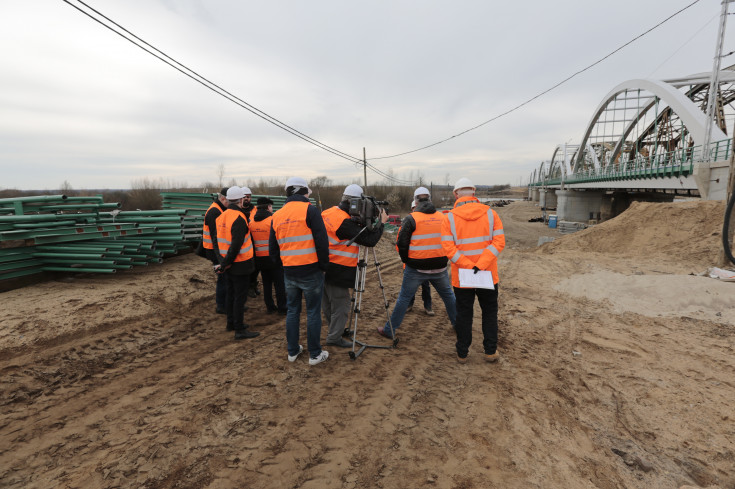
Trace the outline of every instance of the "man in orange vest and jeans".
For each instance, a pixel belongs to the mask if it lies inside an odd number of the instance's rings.
[[[455,298],[447,272],[447,259],[441,241],[441,228],[446,218],[441,212],[437,212],[430,198],[429,190],[424,187],[420,187],[414,191],[415,210],[403,220],[396,244],[401,258],[405,265],[401,289],[390,319],[383,327],[376,328],[379,334],[392,339],[390,325],[395,330],[400,327],[410,303],[420,285],[427,281],[434,287],[443,301],[451,324],[455,325]]]
[[[293,363],[304,349],[299,343],[299,329],[302,295],[305,299],[307,312],[307,344],[310,358],[309,365],[316,365],[326,360],[329,356],[327,350],[322,350],[320,342],[322,320],[321,315],[321,306],[325,273],[329,264],[329,244],[327,234],[321,214],[315,206],[310,205],[308,185],[303,178],[291,177],[286,183],[287,199],[285,205],[273,215],[269,243],[270,258],[283,266],[288,310],[286,318],[286,334],[288,346],[288,360]]]
[[[498,277],[497,260],[505,245],[503,225],[496,212],[475,198],[475,187],[468,178],[460,178],[453,187],[456,200],[453,210],[449,212],[442,228],[442,244],[452,264],[452,281],[457,304],[457,319],[455,327],[457,339],[456,346],[458,361],[465,364],[472,340],[473,307],[476,295],[482,312],[483,347],[486,361],[495,363],[499,356],[497,351],[498,331],[497,315],[498,311]],[[459,269],[491,272],[494,289],[462,286],[459,277]]]
[[[216,229],[216,219],[226,210],[228,203],[226,196],[228,188],[223,188],[215,198],[213,202],[207,210],[204,217],[202,245],[205,251],[206,258],[210,260],[214,266],[219,265],[219,256],[215,252],[213,243],[217,240]],[[224,274],[220,273],[217,276],[215,300],[216,300],[216,313],[221,314],[226,314],[226,279]]]
[[[346,187],[341,201],[338,205],[323,211],[322,215],[329,239],[329,267],[325,275],[324,295],[322,301],[322,310],[329,325],[325,344],[342,347],[351,347],[352,343],[342,338],[349,318],[351,299],[349,289],[354,287],[358,260],[359,246],[374,247],[382,237],[384,224],[389,218],[384,209],[381,213],[381,223],[371,230],[363,229],[359,224],[351,219],[349,213],[350,199],[362,197],[364,191],[359,185],[353,184]],[[353,243],[347,244],[354,239]]]
[[[273,212],[272,211],[273,201],[267,197],[259,197],[257,201],[257,210],[250,221],[250,230],[254,245],[255,255],[255,269],[261,272],[263,283],[263,296],[268,314],[277,312],[285,315],[287,310],[283,271],[282,267],[277,265],[270,259],[269,248],[269,239]],[[273,299],[273,289],[275,289],[276,303]]]
[[[236,340],[251,338],[258,336],[258,332],[248,331],[247,326],[243,321],[244,308],[251,273],[254,269],[254,256],[253,245],[246,217],[242,211],[243,191],[239,186],[232,186],[227,192],[228,208],[216,219],[217,233],[217,251],[220,258],[220,273],[224,273],[227,281],[227,297],[226,301],[227,327],[228,332],[234,330]]]

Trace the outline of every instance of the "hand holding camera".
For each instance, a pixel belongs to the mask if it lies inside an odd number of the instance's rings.
[[[383,208],[381,208],[380,217],[381,223],[385,224],[388,220],[389,218],[387,213],[385,209]]]

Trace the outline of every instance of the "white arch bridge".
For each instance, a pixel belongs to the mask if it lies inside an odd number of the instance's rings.
[[[562,144],[557,146],[550,161],[544,162],[530,175],[529,198],[539,201],[543,207],[556,207],[560,219],[582,221],[613,217],[626,208],[632,200],[671,200],[679,193],[711,200],[725,199],[732,139],[726,132],[735,120],[735,65],[720,71],[708,159],[703,151],[707,118],[706,111],[712,73],[702,73],[669,80],[634,79],[621,83],[609,92],[595,110],[579,144]]]

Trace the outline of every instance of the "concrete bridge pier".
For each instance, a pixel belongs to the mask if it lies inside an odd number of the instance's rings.
[[[532,189],[532,195],[531,200],[534,202],[539,202],[540,198],[540,189],[536,187]]]
[[[671,194],[651,192],[637,193],[634,194],[625,192],[612,192],[614,193],[603,195],[602,202],[600,222],[616,217],[629,208],[632,202],[673,202],[675,195]]]
[[[557,209],[556,213],[559,221],[587,222],[591,219],[599,219],[605,194],[601,191],[556,190],[557,205]]]
[[[539,206],[543,209],[557,209],[558,200],[556,194],[556,189],[547,189],[549,188],[540,190],[539,202]]]

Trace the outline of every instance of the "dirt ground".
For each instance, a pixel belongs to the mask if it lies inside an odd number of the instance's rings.
[[[735,488],[735,283],[720,282],[702,275],[717,260],[723,203],[635,204],[618,218],[565,237],[541,224],[526,222],[541,213],[532,202],[516,202],[499,210],[509,245],[500,257],[500,362],[483,363],[478,308],[475,317],[475,339],[467,365],[457,364],[452,332],[439,296],[433,292],[435,317],[426,316],[419,306],[405,318],[397,349],[369,349],[353,361],[345,349],[331,348],[328,362],[311,367],[303,355],[295,364],[286,361],[284,317],[266,315],[262,299],[252,300],[245,318],[261,336],[236,343],[214,310],[214,278],[207,262],[191,254],[111,276],[82,275],[0,293],[0,487],[25,488],[499,488]],[[384,345],[390,344],[374,332],[386,315],[373,269],[358,329],[358,339]],[[391,304],[400,289],[401,267],[388,239],[377,247]],[[557,241],[537,247],[539,236],[555,236]]]

